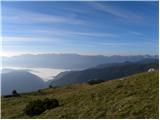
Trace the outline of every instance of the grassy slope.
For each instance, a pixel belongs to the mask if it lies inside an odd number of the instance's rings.
[[[16,97],[10,98],[2,98],[2,118],[30,118],[23,113],[23,109],[28,102],[34,99],[43,99],[47,97],[52,98],[57,98],[60,102],[60,106],[54,109],[46,111],[40,115],[31,118],[158,118],[158,72],[151,72],[149,73],[144,73],[136,75],[126,78],[123,80],[110,81],[103,83],[95,85],[89,85],[85,84],[75,85],[66,86],[61,88],[53,88],[42,90],[41,94],[37,92],[26,94],[21,97],[17,98]],[[93,93],[95,96],[93,99],[92,96]]]

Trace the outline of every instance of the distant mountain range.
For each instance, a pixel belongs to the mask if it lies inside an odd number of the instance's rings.
[[[127,61],[133,62],[141,60],[147,58],[158,58],[158,56],[157,55],[153,56],[147,55],[127,56],[122,56],[116,55],[108,57],[109,56],[96,55],[98,56],[92,56],[73,54],[42,54],[34,55],[30,54],[26,54],[24,55],[9,57],[3,57],[2,62],[3,66],[21,67],[25,67],[46,68],[65,69],[75,70],[74,69],[80,70],[90,68],[96,66],[100,64],[113,63],[121,63]]]
[[[98,79],[109,80],[127,76],[138,73],[146,71],[150,68],[153,68],[158,69],[158,56],[113,56],[109,57],[103,56],[86,56],[71,54],[66,55],[66,54],[45,54],[41,55],[26,55],[11,57],[5,57],[3,60],[3,66],[8,65],[6,66],[25,67],[37,67],[66,68],[70,68],[71,70],[72,71],[62,72],[55,77],[55,78],[48,81],[49,82],[44,82],[41,78],[31,73],[27,70],[19,70],[7,69],[3,69],[1,75],[2,95],[11,94],[12,90],[16,89],[19,93],[25,92],[29,92],[48,87],[49,85],[56,86],[62,86],[68,84],[81,83],[88,82],[88,80]],[[75,69],[82,69],[83,67],[83,70],[76,70],[75,72]]]
[[[99,65],[93,68],[88,69],[79,71],[73,71],[63,72],[56,76],[53,80],[51,84],[53,86],[62,86],[67,84],[82,83],[87,82],[90,80],[100,79],[105,80],[110,80],[119,78],[127,76],[138,73],[146,71],[151,68],[158,69],[159,63],[158,59],[145,59],[135,62],[129,62],[129,61],[122,63],[111,63]]]

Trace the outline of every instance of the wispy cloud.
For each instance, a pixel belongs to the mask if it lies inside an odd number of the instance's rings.
[[[8,10],[5,11],[11,15],[8,15],[2,14],[2,17],[4,21],[8,21],[16,23],[56,23],[73,24],[77,24],[84,25],[88,24],[87,21],[80,19],[78,19],[73,16],[72,17],[70,16],[60,16],[51,14],[47,14],[43,13],[27,11],[21,10],[10,8],[4,8]]]
[[[147,44],[147,46],[151,46],[151,45],[155,46],[156,43],[151,40],[146,40],[146,42],[139,40],[138,44],[137,41],[135,44],[134,40],[130,40],[133,42],[128,43],[124,41],[129,41],[127,40],[122,41],[124,42],[116,40],[107,41],[107,40],[99,42],[100,41],[87,41],[83,40],[85,41],[70,40],[57,38],[53,39],[54,38],[37,37],[38,38],[34,37],[27,37],[21,36],[23,37],[17,36],[18,37],[14,36],[5,36],[1,39],[5,42],[11,42],[9,43],[20,42],[41,42],[45,44],[43,45],[51,45],[55,44],[60,45],[58,44],[64,45],[71,46],[69,45],[73,46],[73,45],[75,46],[80,45],[80,46],[84,45],[88,47],[106,46],[117,46],[115,47],[120,46],[141,46],[142,44],[146,46]],[[52,42],[52,43],[49,42],[53,41]],[[51,44],[46,44],[49,43]]]
[[[43,43],[51,42],[55,43],[61,40],[59,39],[61,38],[58,38],[54,37],[54,38],[42,36],[36,36],[32,35],[34,36],[6,36],[0,37],[1,41],[2,39],[2,44],[5,43],[15,43],[13,42],[22,43],[28,42],[33,43],[31,42],[35,43],[33,42],[40,42],[38,43],[42,42],[40,43],[45,42]]]
[[[132,20],[130,19],[135,20],[142,20],[143,17],[134,13],[134,12],[129,11],[121,8],[115,7],[113,5],[109,4],[103,4],[99,2],[91,2],[90,4],[94,9],[104,12],[108,14],[112,14],[111,15],[125,19],[129,19]]]
[[[71,36],[76,35],[77,37],[82,36],[97,37],[116,37],[117,35],[117,34],[109,32],[86,32],[80,31],[66,30],[46,30],[42,29],[44,30],[33,30],[33,33],[37,33],[42,34],[51,35],[55,36],[53,35],[61,35],[65,36],[66,35]]]
[[[28,41],[28,42],[31,41],[38,41],[36,42],[40,41],[38,42],[46,40],[45,41],[50,40],[50,38],[41,37],[29,36],[4,36],[0,38],[2,39],[1,40],[4,42],[11,42],[18,41],[16,42],[21,41],[21,42]]]
[[[20,34],[14,35],[3,35],[3,37],[1,37],[1,40],[4,42],[12,42],[16,41],[23,42],[30,42],[34,41],[36,42],[40,41],[38,42],[45,41],[50,41],[52,42],[60,40],[67,41],[67,39],[73,39],[81,37],[86,38],[87,38],[87,37],[91,39],[96,37],[97,38],[114,38],[119,36],[115,33],[109,32],[97,32],[87,31],[89,32],[81,31],[77,31],[62,29],[45,29],[39,28],[41,29],[32,29],[27,32],[23,33],[25,32],[18,30],[15,31]]]
[[[134,31],[130,31],[130,33],[136,35],[140,36],[144,36],[145,35],[139,32]]]

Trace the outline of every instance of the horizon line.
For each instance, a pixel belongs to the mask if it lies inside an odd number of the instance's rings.
[[[113,54],[109,55],[101,54],[88,54],[74,53],[64,53],[50,52],[35,53],[28,53],[30,52],[26,53],[28,52],[24,53],[17,53],[16,55],[16,53],[12,55],[8,55],[10,54],[6,55],[8,54],[4,55],[3,52],[1,52],[2,54],[1,53],[0,57],[14,57],[28,55],[35,55],[33,56],[40,55],[73,55],[88,56],[103,56],[107,57],[118,56],[159,56],[159,54],[146,54],[148,53],[144,54]]]

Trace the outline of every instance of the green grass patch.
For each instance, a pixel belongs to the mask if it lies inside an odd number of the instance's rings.
[[[85,84],[78,84],[55,88],[50,88],[42,90],[41,89],[41,93],[36,92],[25,94],[21,94],[21,97],[5,98],[2,97],[2,118],[43,118],[73,118],[102,118],[106,119],[117,118],[158,118],[159,116],[158,104],[159,104],[158,92],[158,88],[159,83],[158,78],[158,72],[149,72],[143,73],[127,77],[119,80],[115,80],[104,82],[100,84],[91,85]],[[23,110],[27,104],[31,101],[39,99],[42,100],[46,98],[55,99],[59,101],[60,106],[53,109],[46,110],[42,114],[35,116],[30,117],[24,114]]]

